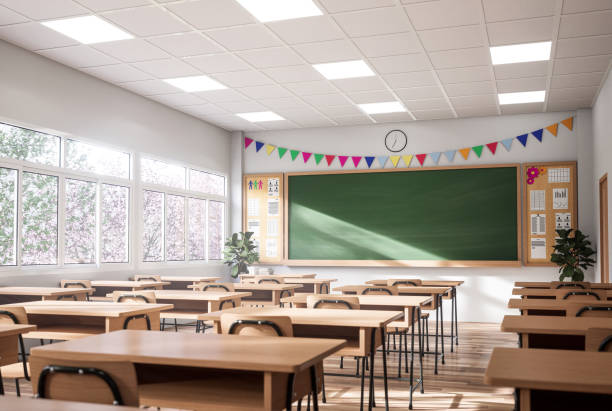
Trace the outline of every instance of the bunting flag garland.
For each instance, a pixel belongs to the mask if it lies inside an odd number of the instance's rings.
[[[546,128],[548,131],[556,137],[558,132],[558,123],[556,123],[547,127]]]
[[[394,167],[397,167],[398,162],[399,164],[400,156],[398,155],[396,156],[389,156],[390,159]]]
[[[448,161],[451,162],[452,162],[455,156],[457,150],[447,150],[449,151],[445,151],[444,154]]]
[[[472,147],[473,150],[476,154],[478,158],[480,158],[482,154],[483,148],[485,146],[481,145],[478,145],[480,146],[476,146]]]
[[[378,157],[377,158],[379,163],[382,169],[383,168],[384,168],[387,162],[389,157],[387,156],[380,156]]]
[[[516,137],[516,139],[520,141],[523,146],[526,147],[527,144],[528,134],[524,134]]]
[[[276,146],[268,144],[267,143],[266,148],[267,154],[269,155],[273,152],[276,147]]]
[[[335,158],[335,156],[333,155],[325,155],[325,157],[328,165],[329,167]]]
[[[312,153],[306,152],[302,152],[302,156],[303,156],[304,163],[308,163],[307,162],[311,156]]]
[[[504,146],[508,152],[512,149],[511,148],[514,138],[509,138],[501,141],[501,142]]]
[[[434,164],[438,164],[441,154],[440,152],[429,153],[431,159],[433,160]]]
[[[561,121],[561,125],[562,124],[571,131],[573,130],[573,117],[569,117]]]
[[[406,155],[402,156],[402,158],[406,166],[406,167],[410,167],[410,164],[412,160],[413,156],[412,154],[410,155]]]
[[[464,159],[467,160],[470,152],[471,150],[471,148],[464,148],[459,150],[458,150]]]
[[[423,165],[426,158],[427,154],[417,154],[416,157],[420,164]]]
[[[249,146],[254,140],[250,138],[245,137],[245,142],[244,140],[245,148],[245,149],[249,147]]]
[[[318,165],[324,156],[323,154],[317,154],[315,153],[314,155],[316,164]]]
[[[368,168],[370,168],[375,158],[374,156],[367,156],[366,155],[365,160],[367,164]]]
[[[264,145],[264,143],[256,141],[255,144],[256,142],[256,152],[259,152],[260,150]]]
[[[362,156],[352,156],[351,158],[353,162],[355,168],[357,168],[359,163],[360,163]]]
[[[289,149],[282,147],[278,147],[277,151],[279,155],[279,158],[283,159],[282,158],[287,151]]]
[[[494,142],[486,144],[487,147],[493,155],[495,155],[498,143],[499,142]]]
[[[543,136],[543,129],[538,129],[540,130],[533,131],[531,134],[540,142],[542,142]]]
[[[348,156],[338,156],[339,161],[341,165],[341,167],[345,167],[344,166],[348,158]]]
[[[299,150],[290,150],[290,154],[293,162],[296,159],[300,152]]]

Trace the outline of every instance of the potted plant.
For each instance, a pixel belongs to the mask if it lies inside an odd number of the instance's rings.
[[[255,250],[256,246],[253,240],[252,241],[253,232],[238,232],[227,238],[223,252],[224,256],[224,263],[231,267],[231,277],[236,278],[239,274],[248,273],[248,265],[255,263],[259,261],[259,253]]]
[[[580,230],[568,229],[560,229],[556,231],[558,237],[554,246],[554,252],[551,256],[551,262],[555,263],[560,267],[559,271],[560,275],[559,280],[563,281],[568,278],[572,281],[584,281],[584,271],[595,264],[595,260],[591,257],[596,252],[590,247],[591,243],[587,238],[589,237],[583,234]],[[573,236],[570,235],[574,232]]]

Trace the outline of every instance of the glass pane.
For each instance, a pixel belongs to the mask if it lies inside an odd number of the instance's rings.
[[[206,245],[205,241],[206,237],[206,200],[190,198],[188,201],[189,213],[189,260],[205,260],[206,256]]]
[[[37,132],[31,130],[0,123],[0,156],[3,156],[19,160],[25,160],[36,163],[48,165],[59,166],[60,150],[60,138],[55,136]]]
[[[208,216],[208,256],[209,260],[220,260],[222,257],[222,253],[224,238],[224,203],[216,201],[209,201]]]
[[[172,195],[167,195],[166,224],[166,261],[185,261],[185,197]]]
[[[97,183],[70,179],[65,179],[65,252],[64,259],[66,264],[91,264],[95,263],[96,256],[96,195]]]
[[[160,161],[143,158],[141,160],[141,177],[143,182],[163,185],[185,189],[185,168]]]
[[[129,218],[129,188],[115,185],[101,184],[101,231],[102,229],[101,259],[102,263],[127,263],[129,259],[128,255],[129,234],[128,236]]]
[[[0,168],[0,265],[16,265],[16,232],[17,200],[16,196],[17,190],[17,171],[12,169]]]
[[[209,194],[225,195],[225,178],[222,176],[190,169],[190,190],[198,191]]]
[[[23,172],[23,189],[22,198],[23,204],[22,243],[22,252],[21,259],[23,265],[48,264],[57,264],[58,204],[58,177],[47,175],[27,172]]]
[[[130,154],[80,142],[72,140],[65,140],[65,166],[71,169],[96,173],[115,177],[128,179],[130,174]]]
[[[164,194],[159,192],[144,190],[143,195],[143,261],[163,261],[163,222],[164,200]]]

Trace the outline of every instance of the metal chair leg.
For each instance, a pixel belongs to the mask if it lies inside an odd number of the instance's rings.
[[[175,318],[174,320],[175,332],[178,332],[178,328],[177,319]]]
[[[20,388],[19,381],[16,377],[15,381],[16,387],[16,394],[19,398],[21,396],[20,392]]]

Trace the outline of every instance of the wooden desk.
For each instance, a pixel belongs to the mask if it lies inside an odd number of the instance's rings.
[[[130,325],[132,317],[148,316],[152,330],[158,330],[160,323],[160,311],[174,308],[171,304],[139,304],[74,301],[37,301],[31,302],[12,304],[4,307],[17,306],[25,307],[29,323],[37,325],[37,330],[24,335],[25,338],[60,340],[70,340],[123,329],[127,322],[130,327],[145,327],[144,321],[136,321]]]
[[[556,299],[556,295],[560,292],[559,291],[568,293],[574,291],[589,291],[587,290],[569,290],[545,288],[513,288],[512,295],[518,295],[527,298],[552,299]],[[612,299],[612,290],[603,289],[596,289],[590,288],[594,291],[599,291],[606,294],[606,299],[608,300]]]
[[[133,363],[137,369],[139,390],[142,403],[154,406],[188,409],[246,409],[279,410],[307,393],[306,386],[288,384],[289,379],[322,363],[325,358],[343,348],[347,342],[337,339],[313,339],[204,334],[149,332],[124,330],[83,339],[33,348],[31,352],[32,380],[35,387],[41,367],[50,362],[62,360],[85,361],[93,359],[100,361],[124,361]],[[170,393],[165,403],[151,403],[146,397],[159,386],[167,388],[175,386],[175,391]],[[189,388],[198,392],[197,403],[190,401]],[[164,383],[158,384],[160,374],[164,375]]]
[[[8,365],[19,362],[19,335],[35,330],[37,326],[29,324],[0,324],[0,366]],[[2,405],[2,401],[0,396],[0,405]]]
[[[186,290],[188,285],[193,285],[200,282],[215,282],[221,279],[223,277],[211,276],[171,276],[161,276],[161,281],[170,283],[164,289],[175,290]]]
[[[551,288],[551,282],[515,282],[513,287],[528,288]],[[595,289],[612,289],[612,283],[596,283],[592,282],[594,283],[590,283],[590,288]]]
[[[509,299],[508,308],[521,310],[521,315],[560,316],[566,316],[567,314],[568,308],[579,306],[608,306],[612,305],[610,301],[600,301],[596,302],[587,301],[579,302],[568,300],[534,299],[524,299]]]
[[[76,402],[72,401],[64,401],[44,399],[36,399],[23,396],[19,397],[9,395],[0,397],[0,408],[7,411],[81,411],[85,410],[90,411],[118,411],[136,411],[140,408],[123,406],[119,409],[118,406],[101,404]]]
[[[329,294],[331,289],[331,282],[337,281],[337,279],[310,278],[309,278],[285,278],[284,280],[285,284],[299,284],[303,286],[295,293],[304,293],[325,294]]]
[[[569,351],[565,350],[525,349],[494,347],[484,378],[486,384],[502,387],[516,387],[519,391],[519,407],[520,411],[539,410],[609,410],[612,402],[612,353],[606,353]]]
[[[235,291],[240,292],[250,292],[251,296],[242,298],[243,305],[269,305],[278,306],[282,297],[294,295],[295,290],[302,287],[300,284],[276,284],[270,283],[262,284],[240,283],[235,283],[234,286]],[[189,286],[189,288],[193,288],[193,286]]]
[[[150,281],[131,281],[127,280],[123,281],[105,281],[92,281],[91,283],[95,290],[94,296],[100,297],[112,292],[113,291],[126,291],[149,290],[161,290],[165,286],[170,284],[169,282],[161,281],[162,282]]]
[[[266,274],[265,276],[269,278],[272,277],[276,277],[284,279],[307,278],[315,278],[317,274]],[[259,276],[256,274],[240,274],[239,277],[240,281],[247,280],[251,280],[256,278]]]
[[[65,299],[72,296],[79,300],[86,300],[86,296],[95,290],[92,288],[70,288],[48,287],[0,287],[0,304],[7,304],[24,302],[42,300],[52,300]]]

